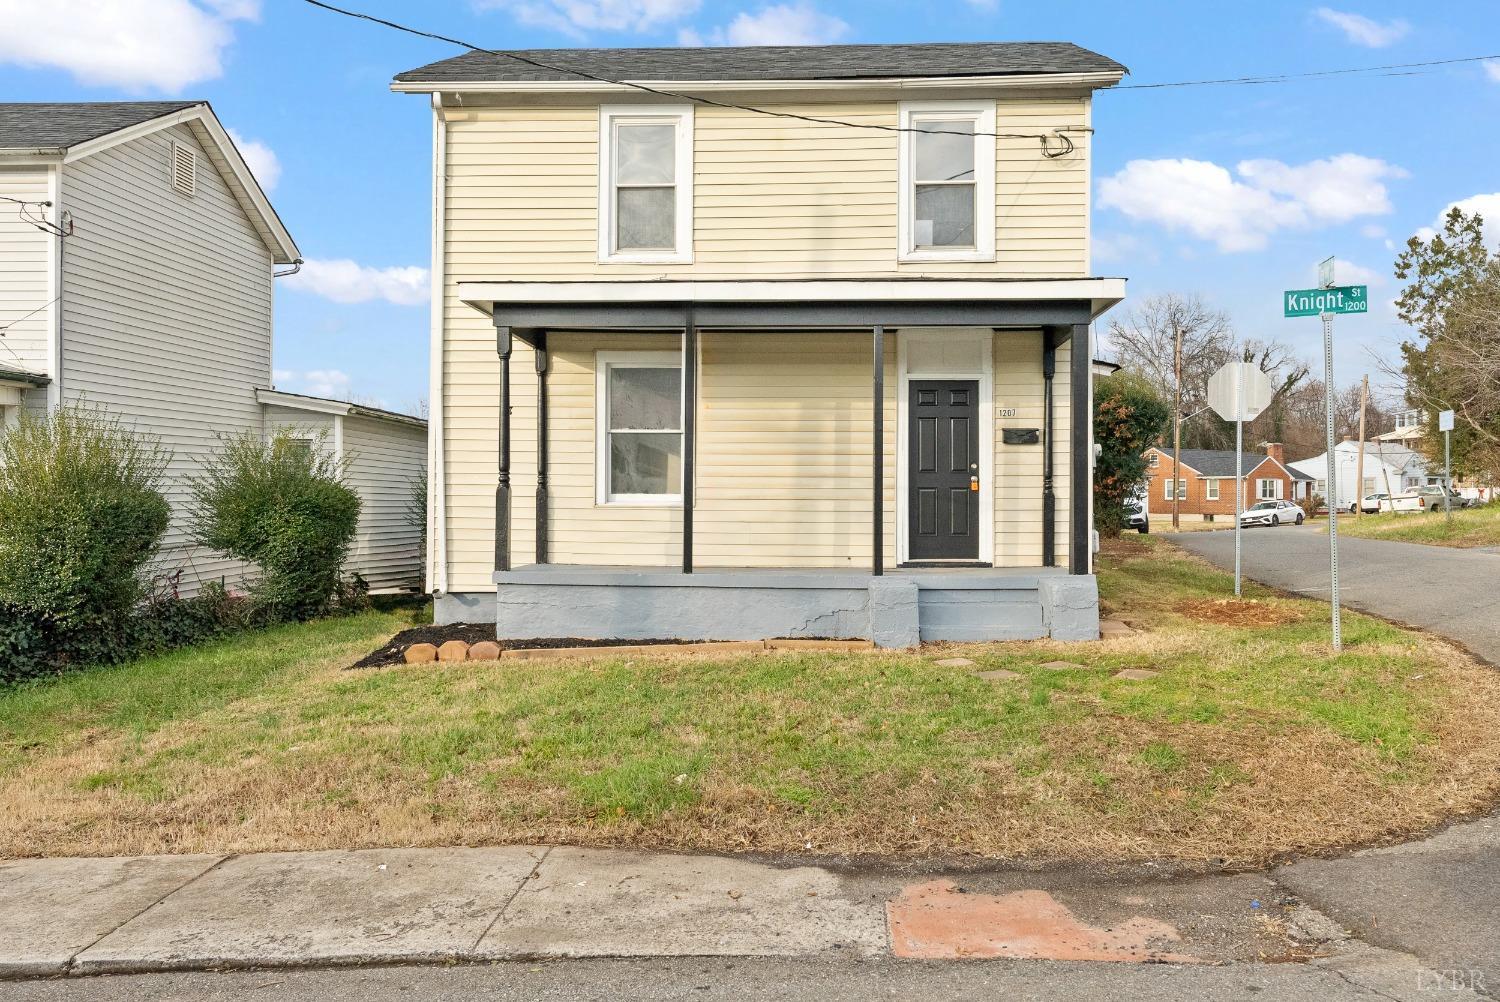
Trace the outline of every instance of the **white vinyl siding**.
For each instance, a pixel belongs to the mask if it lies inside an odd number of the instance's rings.
[[[249,568],[218,554],[200,550],[190,542],[183,519],[188,483],[222,435],[260,431],[262,424],[254,389],[269,386],[272,332],[271,254],[203,150],[193,126],[183,123],[73,162],[64,168],[63,205],[73,214],[75,233],[63,242],[64,399],[103,405],[139,430],[156,436],[173,454],[163,486],[175,512],[158,561],[158,574],[180,573],[183,593],[193,594],[201,582],[225,578],[231,586],[242,581]],[[187,199],[172,188],[173,143],[198,151],[195,196]]]
[[[421,586],[422,568],[419,558],[422,530],[409,522],[414,490],[426,469],[427,433],[424,426],[351,414],[343,418],[343,441],[346,482],[358,492],[362,505],[359,527],[346,571],[360,573],[374,590],[411,589]]]
[[[0,328],[0,368],[49,375],[49,346],[56,306],[50,302],[53,296],[49,243],[58,239],[37,229],[27,217],[31,215],[51,219],[55,210],[32,205],[25,207],[0,199]],[[0,167],[0,197],[32,203],[47,201],[49,197],[49,168],[45,166]],[[45,400],[45,392],[28,391],[28,399]]]

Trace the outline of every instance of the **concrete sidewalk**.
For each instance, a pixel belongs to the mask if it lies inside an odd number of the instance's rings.
[[[887,962],[978,959],[1133,962],[1184,966],[1309,961],[1309,977],[1336,977],[1392,997],[1422,997],[1413,986],[1443,984],[1445,999],[1478,997],[1427,966],[1399,940],[1371,946],[1306,904],[1273,874],[1188,873],[1161,866],[1034,868],[942,875],[846,872],[811,866],[781,866],[733,858],[555,847],[388,849],[242,855],[20,860],[0,863],[0,975],[7,979],[260,968],[314,968],[546,959],[728,957]],[[1304,872],[1297,882],[1313,891],[1321,874]],[[1440,957],[1455,969],[1463,966],[1457,949]]]

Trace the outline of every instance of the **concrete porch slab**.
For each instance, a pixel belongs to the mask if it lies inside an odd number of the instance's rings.
[[[79,858],[0,861],[0,901],[21,907],[0,907],[0,977],[25,977],[64,973],[75,955],[205,872],[224,857],[216,855],[185,855],[117,858]]]
[[[546,851],[540,848],[509,847],[484,849],[395,849],[256,854],[233,858],[108,935],[78,956],[73,968],[76,973],[289,965],[444,961],[466,955],[536,867]]]
[[[836,950],[850,954],[879,954],[887,948],[880,903],[852,899],[838,876],[817,868],[772,869],[763,865],[726,858],[560,848],[553,850],[475,951],[481,959],[544,955],[555,957],[626,956],[800,956]]]

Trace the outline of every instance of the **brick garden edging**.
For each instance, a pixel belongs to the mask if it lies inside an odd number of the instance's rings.
[[[429,643],[414,644],[403,653],[407,664],[441,662],[510,660],[539,661],[631,655],[713,654],[741,654],[772,650],[823,651],[850,651],[873,649],[873,642],[865,640],[772,639],[757,641],[728,641],[674,644],[654,644],[560,648],[502,649],[497,642],[479,642],[471,645],[459,640],[446,641],[440,648]]]

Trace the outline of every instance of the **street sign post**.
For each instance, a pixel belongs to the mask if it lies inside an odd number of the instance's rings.
[[[1445,445],[1445,492],[1444,492],[1446,522],[1451,525],[1452,520],[1451,503],[1452,482],[1451,469],[1451,436],[1455,421],[1455,412],[1451,410],[1446,410],[1439,413],[1439,430],[1444,433]]]
[[[1235,559],[1234,592],[1237,597],[1242,593],[1241,563],[1242,515],[1244,495],[1242,462],[1243,452],[1243,421],[1255,419],[1269,405],[1274,392],[1269,377],[1253,362],[1233,362],[1222,365],[1210,378],[1208,386],[1208,403],[1222,419],[1236,423],[1235,494]]]
[[[1360,314],[1369,312],[1368,286],[1357,285],[1319,289],[1288,290],[1283,294],[1284,318],[1316,317],[1325,314]]]
[[[1290,290],[1283,293],[1284,318],[1319,317],[1322,323],[1324,347],[1325,428],[1328,492],[1336,496],[1337,475],[1334,436],[1333,354],[1333,319],[1334,315],[1367,313],[1369,309],[1368,287],[1361,285],[1339,287],[1334,284],[1334,260],[1330,257],[1319,264],[1319,289]],[[1332,647],[1335,654],[1342,652],[1342,639],[1338,565],[1338,513],[1336,501],[1330,496],[1327,500],[1330,546]]]

